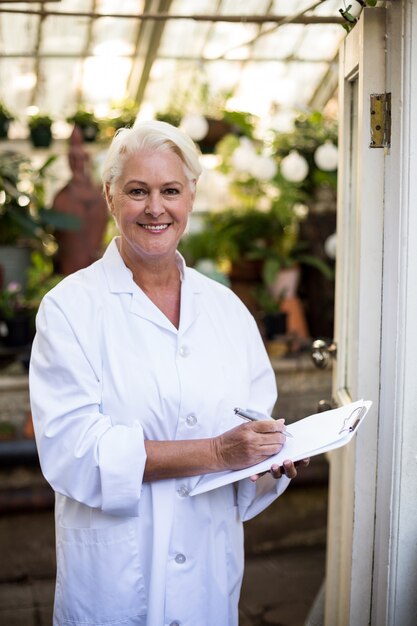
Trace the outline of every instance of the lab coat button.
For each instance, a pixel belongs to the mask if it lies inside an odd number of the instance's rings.
[[[180,347],[179,352],[180,356],[185,358],[189,356],[190,352],[190,350],[188,346],[184,345]]]
[[[169,626],[180,626],[180,622],[178,621],[172,621]]]
[[[180,553],[176,555],[175,558],[176,563],[181,564],[185,563],[186,559],[185,555],[184,555]]]
[[[177,490],[178,495],[181,497],[187,497],[189,494],[189,489],[185,486],[187,485],[180,485],[180,486]]]
[[[192,427],[197,423],[197,419],[195,415],[193,414],[192,414],[187,415],[185,422],[186,421],[187,426]]]

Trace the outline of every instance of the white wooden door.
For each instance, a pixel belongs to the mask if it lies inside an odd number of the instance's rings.
[[[335,333],[337,356],[334,369],[333,396],[339,405],[362,398],[374,401],[371,413],[350,445],[329,455],[330,469],[327,564],[325,598],[325,626],[363,626],[371,622],[373,563],[375,527],[375,505],[379,405],[383,251],[383,224],[385,149],[371,147],[371,120],[370,95],[385,93],[385,9],[364,9],[359,22],[347,37],[342,47],[340,59],[340,151],[338,203]]]

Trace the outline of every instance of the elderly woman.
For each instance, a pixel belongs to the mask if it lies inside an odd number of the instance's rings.
[[[238,622],[238,602],[243,572],[243,521],[259,513],[283,491],[296,470],[291,460],[267,473],[196,496],[188,495],[202,474],[251,466],[279,451],[285,441],[283,420],[244,423],[233,412],[236,405],[270,413],[276,398],[275,379],[254,320],[232,291],[189,268],[176,249],[192,209],[200,168],[194,143],[178,129],[161,122],[146,122],[118,132],[109,150],[103,173],[106,200],[120,232],[97,263],[66,278],[44,298],[38,314],[30,368],[31,401],[41,468],[56,493],[57,580],[54,613],[54,625],[235,626]]]

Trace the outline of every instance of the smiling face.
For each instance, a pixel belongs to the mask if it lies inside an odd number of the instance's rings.
[[[111,191],[109,185],[105,188],[110,209],[116,220],[121,236],[121,252],[123,257],[127,256],[130,260],[153,261],[173,259],[179,241],[185,229],[194,199],[194,183],[187,178],[183,163],[179,156],[170,150],[155,151],[143,150],[133,154],[126,159],[120,178],[113,185]]]

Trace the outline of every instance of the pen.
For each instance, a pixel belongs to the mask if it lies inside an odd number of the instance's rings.
[[[251,421],[260,421],[269,419],[273,419],[272,418],[264,414],[248,409],[244,410],[237,407],[234,410],[235,413],[244,419],[247,419]],[[281,432],[288,437],[293,438],[293,435],[285,429]]]

